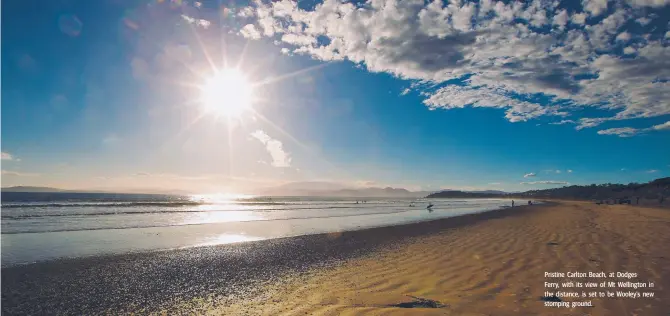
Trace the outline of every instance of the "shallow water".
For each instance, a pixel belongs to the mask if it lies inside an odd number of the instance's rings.
[[[421,199],[362,199],[298,197],[247,198],[215,196],[184,196],[57,193],[59,194],[2,193],[2,266],[66,257],[73,257],[221,244],[310,234],[342,231],[415,222],[468,214],[497,209],[512,202],[505,199],[431,199],[432,211],[427,210],[428,200]]]

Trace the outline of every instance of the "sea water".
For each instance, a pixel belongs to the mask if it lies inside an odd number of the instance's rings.
[[[498,209],[512,204],[510,199],[429,199],[296,197],[235,197],[216,195],[200,196],[152,195],[94,193],[23,193],[3,192],[2,197],[1,222],[2,266],[21,264],[66,257],[75,257],[211,245],[312,234],[353,230],[431,220]],[[429,202],[435,205],[429,210],[425,208]]]

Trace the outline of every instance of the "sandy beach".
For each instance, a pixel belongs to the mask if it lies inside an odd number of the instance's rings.
[[[73,259],[63,259],[2,269],[2,313],[7,315],[28,314],[110,314],[141,313],[236,315],[544,315],[666,315],[670,307],[670,213],[666,210],[618,205],[599,205],[583,202],[552,202],[545,205],[525,206],[408,225],[226,245],[132,254]],[[653,292],[655,297],[623,298],[561,299],[562,302],[592,301],[592,307],[544,307],[545,282],[563,282],[573,278],[546,278],[544,272],[591,272],[636,272],[636,279],[611,279],[615,281],[653,282],[655,287],[626,291]]]
[[[278,288],[270,298],[230,307],[213,313],[227,314],[254,308],[259,314],[274,315],[556,315],[666,315],[670,308],[670,259],[668,252],[670,241],[670,212],[663,210],[618,205],[600,206],[584,202],[554,202],[547,206],[527,207],[505,217],[473,222],[437,233],[410,239],[393,249],[384,250],[368,258],[355,260],[336,268],[312,274],[287,288]],[[637,281],[654,282],[654,298],[614,298],[592,299],[592,307],[559,308],[545,306],[541,298],[544,292],[545,272],[590,272],[607,271],[637,273]],[[591,280],[602,281],[592,278],[581,278],[585,283]],[[585,299],[563,299],[568,302]]]

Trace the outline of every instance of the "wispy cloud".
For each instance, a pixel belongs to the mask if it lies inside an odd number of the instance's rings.
[[[656,173],[660,170],[654,169],[650,169],[652,170],[647,170],[646,173]]]
[[[653,131],[670,130],[670,121],[653,126],[648,128],[644,128],[640,129],[628,127],[618,128],[612,128],[598,131],[597,133],[601,135],[616,135],[620,137],[630,137],[642,134],[648,132]]]
[[[36,173],[25,173],[16,171],[2,170],[1,173],[3,175],[9,176],[26,177],[35,177],[40,175]]]
[[[566,185],[570,183],[563,181],[557,181],[547,180],[545,181],[538,181],[526,182],[522,182],[519,184],[526,185],[532,185],[545,184],[549,184]]]
[[[524,175],[524,178],[535,177],[536,175],[536,173],[530,172],[532,173],[528,173]]]
[[[633,128],[625,127],[621,128],[612,128],[598,131],[597,133],[600,135],[615,135],[621,137],[629,137],[634,136],[639,134],[643,131],[642,130]]]
[[[569,169],[565,170],[568,172],[566,173],[573,173],[573,170]]]
[[[551,122],[548,124],[553,125],[557,125],[572,124],[576,124],[578,123],[573,120],[560,120],[562,121],[555,122]]]
[[[250,135],[255,138],[265,145],[266,149],[270,155],[272,159],[271,165],[275,167],[291,167],[291,158],[289,153],[284,150],[282,142],[278,140],[271,138],[268,134],[261,130],[257,130]]]
[[[576,124],[578,129],[593,127],[609,121],[656,117],[670,114],[670,82],[656,79],[670,77],[670,50],[665,41],[650,30],[632,27],[628,21],[638,21],[638,26],[651,22],[654,10],[668,5],[668,0],[582,1],[581,8],[555,1],[453,1],[447,4],[442,1],[409,0],[405,1],[368,1],[364,3],[329,1],[303,10],[295,1],[282,0],[267,2],[257,1],[253,7],[244,8],[245,24],[251,24],[259,31],[242,33],[248,38],[269,37],[284,44],[295,54],[303,54],[318,60],[329,61],[349,60],[373,72],[384,72],[401,78],[444,85],[434,89],[424,89],[419,85],[411,87],[425,97],[424,104],[430,108],[452,109],[468,107],[488,107],[502,110],[506,119],[512,122],[525,121],[545,116],[563,118],[555,124]],[[613,115],[601,117],[583,117],[577,120],[564,119],[571,115],[581,115],[584,108],[608,109]],[[636,48],[625,60],[613,53],[619,46]],[[548,105],[516,96],[542,94],[548,97]],[[600,135],[634,135],[630,130],[606,131]],[[667,32],[667,25],[662,25],[657,33]]]
[[[491,185],[499,185],[502,183],[498,182],[492,182],[487,184]]]
[[[183,20],[184,20],[190,24],[194,25],[199,26],[206,29],[211,25],[211,22],[207,20],[195,18],[184,14],[181,15],[181,16]]]
[[[1,152],[1,160],[14,161],[19,161],[21,160],[15,157],[9,153],[5,152]]]
[[[104,145],[105,144],[113,144],[119,142],[121,139],[115,134],[108,134],[108,135],[104,137],[102,141]]]

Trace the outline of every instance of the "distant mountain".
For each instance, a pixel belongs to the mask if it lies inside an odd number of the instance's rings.
[[[502,191],[494,191],[495,193],[486,193],[489,191],[479,191],[471,192],[451,190],[447,190],[438,192],[430,194],[425,198],[482,198],[499,197],[504,196],[500,193],[497,193]]]
[[[508,194],[508,192],[497,190],[483,190],[481,191],[463,191],[465,192],[470,193],[474,193],[491,194],[500,195],[504,194]]]
[[[49,187],[26,186],[25,186],[15,186],[11,187],[4,187],[0,189],[0,191],[5,192],[66,192],[67,190],[60,189]]]
[[[345,189],[332,192],[328,193],[332,196],[345,197],[389,197],[408,198],[419,197],[423,196],[423,193],[412,192],[406,189],[402,188],[395,188],[387,187],[385,188],[374,188],[352,189]]]
[[[431,193],[426,191],[416,192],[412,192],[403,188],[393,188],[389,187],[383,188],[377,188],[373,187],[365,188],[352,188],[338,183],[326,182],[294,182],[275,187],[258,190],[255,194],[267,196],[317,196],[340,197],[388,197],[411,198],[419,198]]]

